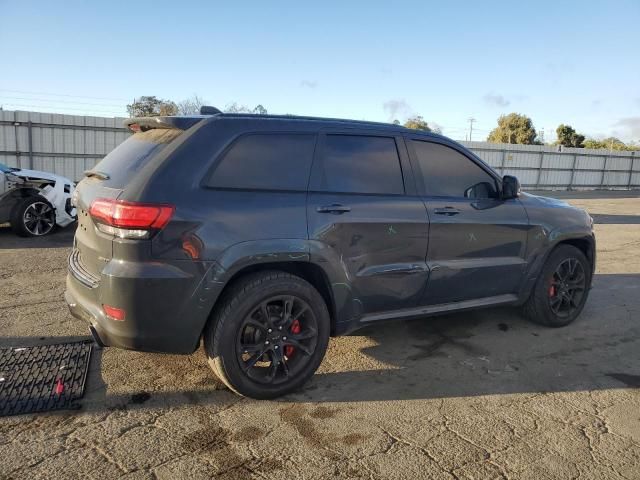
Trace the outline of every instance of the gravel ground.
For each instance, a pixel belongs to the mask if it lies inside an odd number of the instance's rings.
[[[640,194],[621,193],[578,193],[557,195],[588,209],[597,222],[598,266],[594,286],[583,315],[571,326],[555,330],[529,324],[513,309],[495,309],[369,327],[350,336],[332,339],[326,359],[310,383],[300,392],[277,401],[256,401],[237,397],[223,388],[208,369],[202,350],[190,356],[172,356],[107,349],[94,352],[82,410],[0,418],[0,477],[13,478],[226,478],[527,478],[640,479]],[[19,239],[0,227],[0,346],[16,346],[86,336],[86,326],[69,315],[63,300],[66,260],[74,232],[65,230],[43,239]]]

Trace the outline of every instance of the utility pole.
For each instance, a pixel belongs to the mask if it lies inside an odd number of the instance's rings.
[[[475,118],[471,117],[468,120],[470,125],[469,136],[469,141],[472,141],[473,123],[477,120]]]
[[[542,128],[540,134],[540,140],[543,145],[544,143],[544,128]]]

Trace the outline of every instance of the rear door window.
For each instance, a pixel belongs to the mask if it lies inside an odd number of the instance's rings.
[[[105,173],[109,175],[112,185],[123,185],[127,183],[135,173],[139,172],[149,161],[153,157],[184,132],[179,129],[151,129],[146,131],[136,133],[118,146],[99,162],[92,170]]]
[[[404,194],[404,185],[398,152],[394,137],[384,137],[360,135],[331,135],[326,135],[325,139],[317,189],[321,191],[341,193],[382,194]]]
[[[210,187],[223,188],[281,190],[306,191],[314,152],[316,138],[316,134],[302,134],[261,133],[245,135],[237,139],[222,157],[205,183]]]

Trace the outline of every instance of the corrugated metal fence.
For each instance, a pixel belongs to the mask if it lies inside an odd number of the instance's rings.
[[[91,168],[105,155],[128,137],[129,132],[121,126],[124,119],[14,111],[0,111],[0,162],[10,166],[48,171],[76,180],[81,179],[84,171]],[[640,152],[623,152],[569,148],[559,152],[556,147],[519,145],[493,144],[482,142],[462,142],[501,174],[517,175],[524,187],[535,189],[617,189],[640,188]]]
[[[93,167],[97,162],[129,136],[129,132],[123,128],[123,119],[16,111],[0,111],[0,162],[10,166],[52,172],[76,180],[81,179],[84,171]]]
[[[523,186],[533,189],[623,189],[640,188],[640,152],[598,150],[574,148],[564,148],[558,152],[558,147],[502,144],[493,144],[482,142],[460,142],[469,148],[500,173],[517,176]]]

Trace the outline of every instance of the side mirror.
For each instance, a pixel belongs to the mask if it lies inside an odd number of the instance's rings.
[[[502,198],[506,200],[507,199],[517,198],[519,196],[521,189],[519,180],[514,176],[506,175],[503,177],[502,188]]]

